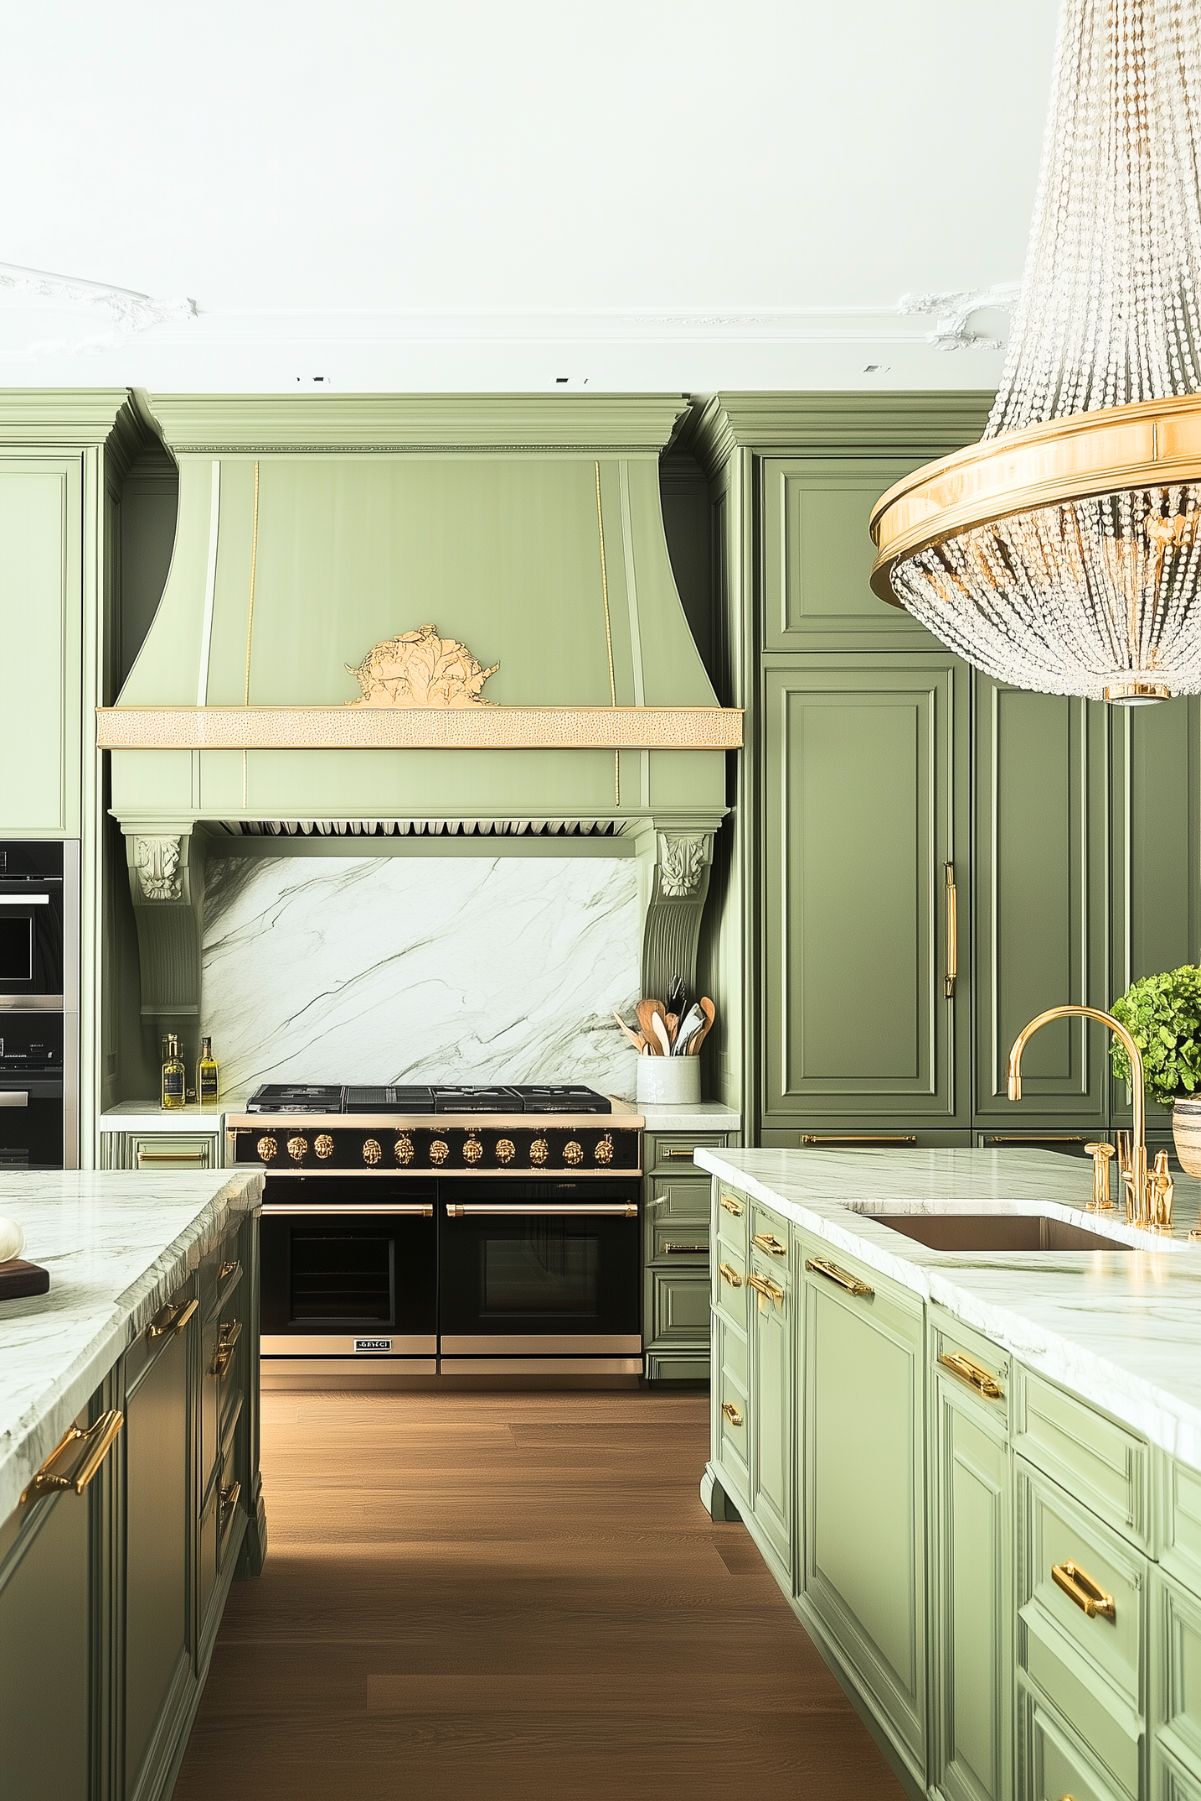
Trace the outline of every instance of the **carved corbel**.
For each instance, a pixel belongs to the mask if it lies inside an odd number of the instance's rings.
[[[700,828],[656,830],[656,850],[651,889],[644,930],[642,965],[643,993],[663,997],[674,976],[680,975],[691,992],[695,992],[697,956],[702,916],[708,892],[714,841],[714,831]]]
[[[137,931],[141,984],[141,1016],[195,1016],[199,1013],[201,974],[201,919],[203,900],[203,854],[191,832],[124,828],[130,889]]]

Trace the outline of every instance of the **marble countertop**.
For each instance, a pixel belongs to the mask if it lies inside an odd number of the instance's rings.
[[[1201,1219],[1201,1183],[1182,1177],[1176,1182],[1173,1238],[1127,1229],[1120,1215],[1098,1216],[1082,1210],[1090,1194],[1090,1164],[1049,1152],[1002,1150],[827,1151],[700,1149],[695,1161],[813,1234],[941,1306],[1030,1366],[1100,1407],[1194,1468],[1201,1470],[1201,1244],[1187,1242],[1187,1231]],[[863,1206],[899,1213],[974,1212],[1041,1212],[1136,1245],[1135,1249],[1017,1253],[941,1251],[929,1248],[855,1211]]]
[[[180,1109],[164,1110],[153,1100],[121,1102],[101,1113],[98,1123],[100,1132],[144,1132],[155,1131],[220,1133],[226,1108],[225,1103],[204,1107],[191,1103]]]
[[[718,1102],[695,1102],[690,1104],[660,1104],[614,1103],[619,1107],[643,1118],[647,1132],[710,1132],[737,1133],[741,1127],[740,1113]]]
[[[187,1276],[236,1223],[234,1216],[258,1205],[263,1181],[258,1171],[190,1173],[74,1172],[0,1175],[0,1215],[17,1219],[26,1233],[25,1257],[50,1269],[49,1293],[0,1303],[0,1522],[9,1515],[26,1483],[125,1348]]]

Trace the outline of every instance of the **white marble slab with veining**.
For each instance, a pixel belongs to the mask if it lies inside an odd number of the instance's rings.
[[[814,1151],[701,1149],[695,1161],[812,1234],[943,1307],[1027,1364],[1113,1415],[1201,1471],[1201,1244],[1187,1242],[1187,1229],[1201,1220],[1201,1182],[1177,1179],[1173,1238],[1127,1229],[1120,1214],[1097,1215],[1084,1211],[1092,1189],[1090,1163],[1048,1152],[1009,1150]],[[956,1252],[931,1249],[855,1212],[856,1204],[899,1213],[1050,1212],[1053,1217],[1136,1244],[1136,1249],[1035,1252]]]
[[[676,1104],[632,1104],[632,1110],[643,1119],[646,1131],[655,1133],[706,1132],[737,1133],[741,1125],[741,1116],[738,1111],[718,1102],[697,1102]]]
[[[204,1257],[237,1223],[238,1214],[259,1205],[263,1178],[257,1170],[195,1173],[74,1172],[0,1175],[0,1215],[18,1220],[26,1233],[25,1258],[48,1268],[52,1285],[45,1295],[0,1302],[0,1522],[9,1515],[26,1483],[126,1347]]]
[[[152,1100],[118,1102],[99,1115],[98,1125],[100,1132],[159,1132],[216,1135],[221,1132],[224,1119],[224,1107],[190,1103],[179,1109],[163,1109]]]

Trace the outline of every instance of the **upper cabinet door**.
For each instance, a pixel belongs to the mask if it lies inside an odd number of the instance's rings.
[[[813,655],[765,676],[764,807],[763,1124],[954,1124],[968,1114],[962,1081],[967,1032],[955,1029],[968,1001],[965,906],[958,906],[958,942],[949,942],[955,914],[948,875],[963,889],[966,826],[968,678],[965,666],[949,655],[911,658],[877,654],[840,658]]]
[[[1012,689],[977,675],[975,694],[975,816],[976,1115],[984,1122],[1000,1122],[1017,1133],[1041,1125],[1103,1126],[1108,1120],[1107,1037],[1097,1025],[1078,1019],[1053,1023],[1032,1039],[1023,1059],[1023,1102],[1017,1107],[1007,1100],[1007,1059],[1013,1039],[1032,1016],[1064,1002],[1108,1005],[1108,747],[1106,709],[1100,704]]]
[[[935,640],[906,611],[878,600],[868,585],[874,553],[867,522],[879,495],[918,464],[915,460],[769,458],[762,461],[763,565],[763,649],[770,651],[881,644],[936,649]]]

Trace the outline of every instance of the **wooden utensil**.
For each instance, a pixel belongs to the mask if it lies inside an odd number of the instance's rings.
[[[652,1030],[657,1041],[660,1054],[669,1057],[672,1053],[672,1048],[666,1024],[666,1016],[660,1004],[655,1003],[658,1010],[653,1013],[651,1019]]]
[[[672,1053],[674,1055],[676,1046],[680,1023],[679,1016],[672,1011],[668,1011],[665,1016],[665,1022]]]
[[[645,1039],[639,1034],[635,1033],[626,1023],[615,1009],[612,1015],[625,1037],[635,1050],[642,1052],[646,1047]]]
[[[661,1054],[657,1037],[652,1023],[656,1016],[663,1014],[662,1003],[645,997],[637,1003],[636,1011],[641,1031],[648,1048],[652,1054]]]
[[[688,1055],[696,1055],[713,1025],[715,1018],[715,1007],[712,999],[706,996],[702,996],[697,1003],[704,1016],[704,1023],[693,1035],[689,1041],[688,1050]]]

